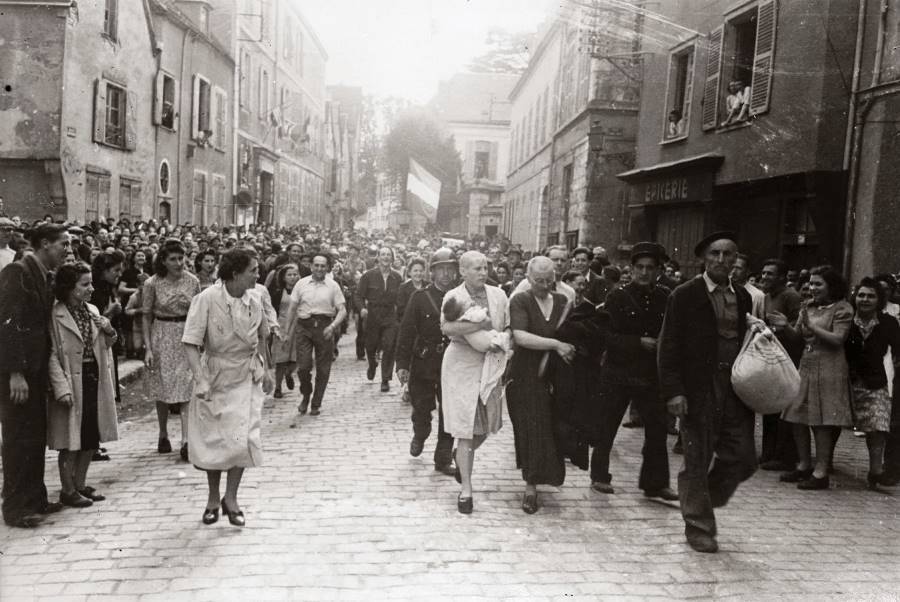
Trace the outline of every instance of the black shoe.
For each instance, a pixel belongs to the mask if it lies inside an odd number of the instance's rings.
[[[791,465],[787,463],[780,460],[770,460],[761,462],[759,466],[761,470],[770,471],[786,472],[792,470]]]
[[[678,501],[679,498],[678,494],[668,487],[652,490],[645,490],[643,495],[647,498],[659,498],[668,501]]]
[[[593,481],[591,485],[592,490],[600,493],[609,494],[614,494],[615,492],[614,488],[612,487],[610,483],[599,481]]]
[[[230,523],[235,526],[243,527],[246,525],[244,515],[242,511],[233,511],[229,509],[223,497],[221,502],[222,512],[227,515]]]
[[[455,476],[456,472],[452,464],[448,464],[442,465],[435,464],[434,470],[448,476]]]
[[[525,513],[529,514],[533,514],[537,512],[539,505],[538,507],[537,493],[532,494],[526,494],[523,496],[522,509]]]
[[[384,393],[389,392],[390,388],[389,383],[388,381],[382,381],[380,388],[380,391]]]
[[[629,420],[624,423],[621,425],[625,428],[641,428],[643,427],[643,423],[641,421],[637,420]]]
[[[159,438],[157,450],[159,454],[166,453],[171,453],[172,449],[170,442],[167,438]]]
[[[279,399],[283,398],[283,394],[281,390],[276,388],[273,394],[273,398],[278,399]]]
[[[699,529],[691,527],[687,527],[685,533],[687,542],[693,550],[703,553],[717,553],[718,547],[715,537]]]
[[[82,496],[78,491],[74,491],[70,494],[63,492],[60,495],[60,503],[66,506],[78,508],[90,507],[93,503],[92,500]]]
[[[92,461],[96,462],[97,461],[109,461],[111,457],[107,454],[103,453],[99,449],[94,452],[92,457]]]
[[[883,473],[876,473],[869,472],[867,475],[867,488],[872,491],[881,491],[879,485],[883,485]]]
[[[4,520],[5,524],[11,527],[17,528],[30,529],[38,527],[43,521],[43,516],[27,515],[9,520]]]
[[[374,380],[378,363],[370,363],[367,369],[367,379],[370,381]]]
[[[461,494],[458,497],[458,512],[464,514],[471,514],[473,510],[473,497],[462,497]]]
[[[319,416],[321,412],[320,408],[318,407],[313,407],[309,414],[312,416]]]
[[[180,456],[183,462],[188,462],[189,460],[188,447],[188,443],[184,443],[181,447],[180,452]]]
[[[810,478],[798,482],[797,488],[803,490],[827,490],[830,486],[830,481],[827,475],[825,477],[819,478],[810,475]]]
[[[212,509],[206,508],[203,513],[202,517],[202,521],[204,525],[209,525],[213,524],[217,522],[219,517],[219,507]]]
[[[423,450],[424,446],[424,441],[417,438],[413,437],[410,443],[409,452],[412,457],[416,457],[420,456]]]
[[[289,374],[285,376],[285,384],[288,390],[293,390],[295,385],[295,383],[291,374]]]
[[[82,489],[78,489],[78,493],[84,497],[89,499],[95,502],[105,501],[107,497],[97,492],[93,487],[87,486]]]
[[[43,515],[47,515],[55,513],[61,511],[64,507],[63,503],[57,502],[48,502],[44,506],[37,511],[37,514]]]
[[[310,399],[308,394],[304,394],[301,403],[298,407],[298,410],[301,415],[305,414],[308,410]]]
[[[779,478],[779,482],[794,483],[800,482],[812,477],[813,469],[809,468],[810,469],[795,469],[789,472],[782,474]]]

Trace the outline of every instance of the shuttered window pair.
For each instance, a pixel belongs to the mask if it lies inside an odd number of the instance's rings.
[[[191,137],[199,141],[203,141],[209,145],[220,150],[225,150],[227,142],[227,95],[224,89],[213,85],[203,75],[194,75],[192,84],[192,102]]]
[[[704,131],[730,125],[767,112],[770,104],[776,36],[777,12],[777,0],[763,0],[757,6],[727,20],[724,25],[712,31],[709,35],[707,61],[704,81],[702,115],[702,127]]]
[[[136,94],[119,85],[99,77],[95,82],[94,89],[94,100],[93,141],[97,143],[133,151],[136,147],[136,129],[137,99]]]

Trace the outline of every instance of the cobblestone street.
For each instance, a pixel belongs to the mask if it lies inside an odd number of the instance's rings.
[[[456,513],[456,482],[432,469],[433,437],[420,458],[409,457],[409,407],[401,401],[397,387],[386,395],[364,377],[364,364],[352,358],[352,337],[344,337],[320,417],[296,417],[297,391],[280,400],[269,400],[264,418],[265,467],[248,470],[239,496],[248,520],[244,530],[229,525],[226,518],[207,528],[199,522],[207,494],[204,474],[179,461],[177,454],[156,454],[156,420],[153,411],[120,426],[120,440],[108,446],[113,461],[92,464],[89,479],[108,499],[85,510],[66,509],[35,530],[14,530],[0,525],[0,598],[6,600],[161,599],[510,599],[687,598],[900,600],[900,505],[894,496],[865,491],[865,443],[845,433],[839,445],[837,471],[830,492],[804,492],[778,482],[776,473],[761,472],[739,489],[731,505],[718,512],[721,552],[702,556],[687,548],[677,507],[644,500],[636,486],[641,432],[622,428],[612,465],[617,494],[608,496],[590,492],[588,474],[569,466],[568,480],[559,491],[542,488],[540,512],[529,517],[520,510],[523,484],[515,468],[511,426],[507,419],[500,434],[488,440],[475,458],[475,512],[468,517]],[[55,453],[48,454],[46,482],[54,500],[59,491]],[[179,439],[176,419],[171,438],[176,450]],[[673,456],[673,482],[681,457]]]

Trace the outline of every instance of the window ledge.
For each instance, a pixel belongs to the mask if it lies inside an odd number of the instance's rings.
[[[688,138],[688,134],[683,134],[683,135],[671,138],[661,140],[658,145],[668,145],[672,144],[686,141]]]
[[[724,126],[717,126],[714,133],[718,134],[725,133],[749,127],[752,125],[752,121],[749,118],[748,120],[741,122]]]

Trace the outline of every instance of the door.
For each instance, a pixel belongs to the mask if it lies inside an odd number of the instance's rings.
[[[693,253],[694,246],[702,239],[705,233],[705,211],[703,205],[689,205],[663,208],[658,211],[656,223],[656,241],[665,247],[669,256],[680,264],[681,271],[685,279],[695,276],[699,271],[699,262]]]

